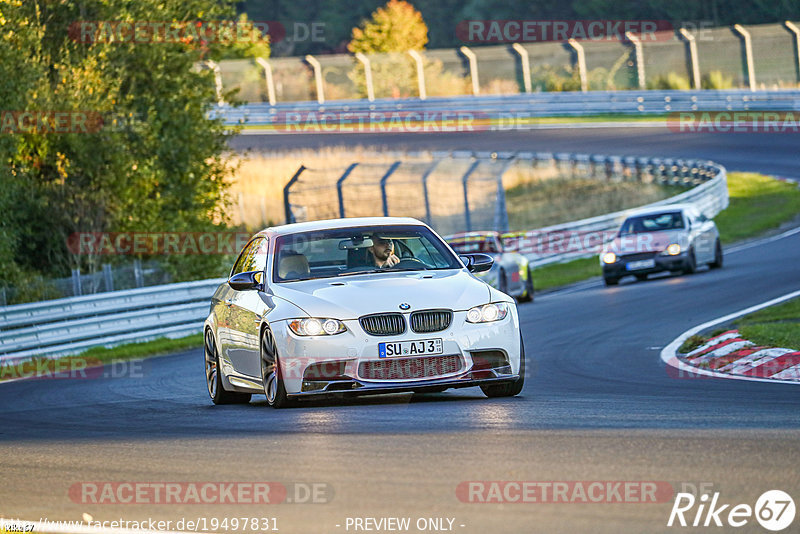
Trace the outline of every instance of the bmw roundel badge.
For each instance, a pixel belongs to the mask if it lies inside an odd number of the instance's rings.
[[[406,303],[401,303],[398,307],[402,310],[408,310],[411,308],[410,304]]]

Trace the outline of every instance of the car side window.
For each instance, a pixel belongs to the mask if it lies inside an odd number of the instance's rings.
[[[231,276],[242,272],[255,271],[263,271],[266,266],[266,260],[267,256],[266,251],[267,239],[263,237],[257,237],[249,242],[244,248],[234,265]]]

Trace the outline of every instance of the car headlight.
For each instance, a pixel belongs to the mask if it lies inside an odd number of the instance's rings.
[[[607,264],[611,264],[616,262],[617,261],[617,257],[615,253],[613,252],[606,252],[602,257],[602,259],[603,263]]]
[[[508,315],[509,309],[508,303],[502,302],[492,303],[474,307],[467,311],[467,322],[472,323],[483,323],[499,321],[503,319]]]
[[[669,245],[665,249],[664,253],[668,255],[674,256],[680,254],[682,250],[681,245],[677,243],[673,243]]]
[[[335,335],[346,331],[345,325],[339,320],[328,318],[308,318],[292,320],[289,324],[289,328],[296,334],[302,336]]]

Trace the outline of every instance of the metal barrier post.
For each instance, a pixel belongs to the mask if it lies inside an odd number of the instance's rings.
[[[355,56],[363,65],[365,73],[365,80],[367,92],[367,97],[370,102],[374,101],[374,92],[371,68],[370,62],[367,56],[360,52],[356,52]]]
[[[426,92],[424,70],[424,65],[423,58],[419,52],[415,50],[409,50],[408,53],[415,61],[416,65],[417,77],[419,96],[420,100],[426,100]]]
[[[752,50],[752,45],[750,33],[742,26],[736,23],[733,27],[734,32],[741,36],[744,55],[744,62],[749,89],[752,91],[756,91],[756,83],[753,59]]]
[[[301,165],[284,188],[283,192],[284,194],[284,204],[286,224],[290,224],[296,222],[296,220],[293,213],[292,213],[290,201],[289,202],[290,189],[299,178],[299,177],[306,168],[304,165]]]
[[[80,269],[72,269],[71,273],[72,277],[73,296],[81,296],[82,294],[81,280]]]
[[[258,56],[255,60],[264,70],[269,104],[273,106],[276,105],[276,100],[275,91],[272,68],[268,61]]]
[[[353,170],[359,163],[354,163],[347,167],[347,168],[338,180],[336,184],[339,207],[340,218],[344,218],[345,216],[344,200],[343,195],[343,184],[346,179]]]
[[[576,53],[577,57],[577,62],[582,92],[586,92],[588,89],[584,48],[579,42],[574,39],[569,39],[568,43]]]
[[[688,69],[691,73],[692,77],[692,87],[695,89],[701,89],[701,82],[696,41],[693,35],[684,28],[680,28],[679,33],[680,35],[686,43],[688,48]]]
[[[625,35],[629,42],[633,44],[635,55],[635,59],[637,70],[637,77],[639,89],[643,90],[646,89],[645,70],[642,45],[638,37],[631,32],[626,32]]]
[[[102,265],[102,269],[104,278],[105,290],[108,291],[114,291],[113,282],[113,272],[110,264],[106,263]]]
[[[224,105],[223,92],[223,87],[221,75],[221,71],[219,66],[217,62],[210,60],[205,61],[205,65],[209,68],[213,70],[215,79],[215,92],[217,101],[220,106]]]
[[[421,178],[425,208],[426,216],[426,222],[428,225],[432,225],[432,218],[429,201],[427,182],[430,175],[442,160],[436,160],[426,169]]]
[[[472,86],[472,91],[474,96],[478,96],[480,93],[480,89],[478,76],[477,57],[467,46],[461,46],[459,49],[464,56],[468,59]]]
[[[325,101],[323,81],[321,65],[317,59],[313,56],[309,54],[305,56],[305,60],[311,65],[314,71],[316,87],[317,100],[319,104],[324,104]]]
[[[389,216],[388,209],[388,204],[386,192],[386,183],[388,179],[395,171],[400,165],[402,161],[395,161],[389,168],[383,176],[380,181],[381,194],[382,198],[383,215],[387,217]]]
[[[135,259],[133,263],[134,275],[135,283],[137,288],[144,287],[144,282],[142,269],[141,260]]]
[[[466,231],[472,231],[468,192],[468,180],[471,174],[476,170],[480,163],[480,160],[475,160],[462,177],[462,184],[464,200]]]
[[[526,93],[532,93],[532,87],[530,73],[530,69],[529,56],[527,50],[523,46],[518,43],[512,43],[512,49],[519,55],[522,67],[523,84]]]
[[[794,38],[794,44],[795,64],[796,78],[799,83],[800,81],[800,29],[794,24],[790,21],[784,21],[784,26],[787,30],[793,34]]]

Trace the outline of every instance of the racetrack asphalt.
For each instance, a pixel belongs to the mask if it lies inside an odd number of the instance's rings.
[[[201,350],[146,360],[135,376],[88,380],[37,380],[0,384],[0,440],[3,483],[0,487],[0,517],[79,519],[84,511],[97,519],[277,516],[281,532],[345,532],[346,517],[452,517],[458,532],[666,532],[672,501],[653,504],[480,504],[460,502],[455,493],[458,482],[481,480],[552,481],[666,481],[679,491],[683,485],[710,484],[724,502],[754,504],[761,493],[778,488],[800,499],[800,390],[798,386],[675,376],[660,362],[659,351],[689,327],[800,288],[800,233],[730,252],[723,270],[703,270],[691,276],[664,277],[607,288],[595,280],[543,295],[518,309],[529,362],[524,392],[517,398],[487,400],[477,388],[416,396],[398,395],[316,403],[296,409],[270,410],[261,396],[246,406],[211,406],[205,388]],[[85,481],[242,481],[319,482],[331,485],[334,497],[328,504],[234,505],[98,504],[75,502],[67,494],[71,485]],[[712,146],[692,146],[701,155],[739,170],[757,170],[792,175],[789,149],[760,135],[715,137]],[[524,136],[494,140],[493,149],[529,144],[528,149],[630,154],[668,155],[639,132],[625,141],[615,135],[624,150],[608,150],[613,144],[581,130],[571,147],[560,133],[545,147]],[[234,143],[271,142],[275,136],[238,138]],[[675,135],[674,155],[690,156],[681,152],[685,136]],[[757,146],[737,155],[745,137]],[[475,135],[476,150],[493,144]],[[752,519],[743,532],[762,531]],[[756,168],[738,167],[749,155]],[[292,137],[301,144],[312,140],[306,135]],[[452,148],[467,148],[459,138]]]

